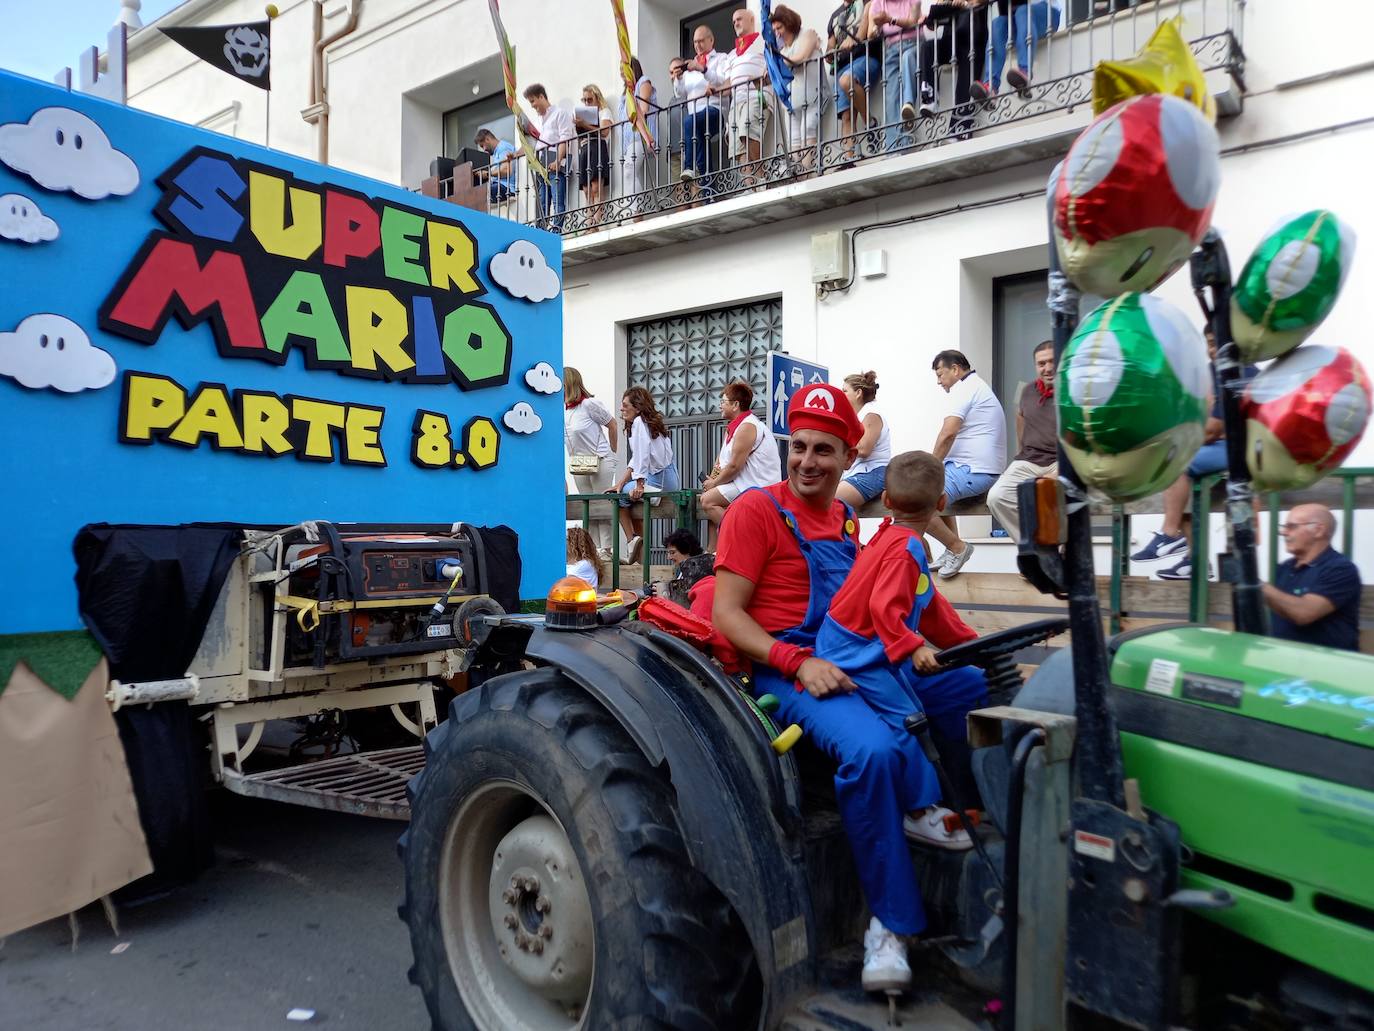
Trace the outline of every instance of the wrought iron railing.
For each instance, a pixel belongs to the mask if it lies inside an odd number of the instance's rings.
[[[1203,71],[1226,71],[1243,86],[1242,15],[1246,0],[1037,0],[1012,10],[1014,21],[1001,18],[994,0],[940,29],[949,39],[922,28],[915,39],[870,42],[839,50],[834,39],[821,39],[817,55],[795,65],[791,113],[763,79],[699,92],[702,82],[650,71],[657,102],[645,105],[644,126],[654,144],[647,148],[638,126],[623,118],[570,140],[562,171],[546,150],[565,191],[561,205],[517,158],[512,189],[493,196],[488,209],[504,217],[569,235],[598,231],[931,148],[1076,108],[1091,101],[1093,70],[1099,61],[1133,56],[1162,21],[1182,13],[1189,46]],[[763,129],[755,146],[746,146],[730,129],[761,108]],[[598,196],[583,188],[603,166],[606,180]],[[994,84],[994,59],[1005,50],[1000,84]],[[1013,84],[1017,72],[1030,78],[1019,90]],[[922,81],[934,88],[924,95]]]

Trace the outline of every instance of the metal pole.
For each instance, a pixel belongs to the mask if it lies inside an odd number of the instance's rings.
[[[1091,527],[1091,512],[1084,486],[1060,443],[1058,458],[1059,479],[1063,485],[1067,507],[1067,537],[1063,558],[1065,583],[1069,598],[1069,611],[1075,693],[1075,712],[1079,734],[1079,773],[1082,796],[1125,808],[1122,762],[1117,726],[1107,700],[1107,656],[1096,584]],[[1053,190],[1061,171],[1062,165],[1052,173],[1047,193],[1049,280],[1048,305],[1052,314],[1052,334],[1057,368],[1077,322],[1079,293],[1062,272],[1053,238]]]

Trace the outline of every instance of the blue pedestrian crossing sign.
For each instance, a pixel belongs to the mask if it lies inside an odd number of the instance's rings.
[[[768,380],[767,397],[770,427],[773,434],[780,437],[787,435],[787,406],[796,391],[812,384],[829,382],[829,371],[827,367],[796,358],[783,352],[769,351],[768,356]]]

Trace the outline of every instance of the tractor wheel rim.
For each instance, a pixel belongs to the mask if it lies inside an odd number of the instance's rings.
[[[583,1026],[593,979],[594,940],[592,911],[583,874],[565,830],[549,810],[528,788],[508,780],[484,784],[460,805],[446,832],[440,867],[440,923],[451,971],[466,1008],[478,1027],[492,1031],[565,1031]]]

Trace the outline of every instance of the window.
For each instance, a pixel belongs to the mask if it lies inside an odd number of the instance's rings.
[[[739,0],[730,0],[730,2],[716,5],[681,20],[680,25],[680,48],[678,53],[683,56],[693,55],[692,36],[697,26],[705,24],[714,33],[716,49],[720,51],[730,50],[734,37],[734,30],[731,19],[734,11],[743,5]]]
[[[500,139],[514,142],[514,120],[505,102],[504,94],[495,94],[445,112],[443,116],[443,153],[445,157],[456,157],[463,148],[475,147],[474,138],[479,129],[488,128]]]

